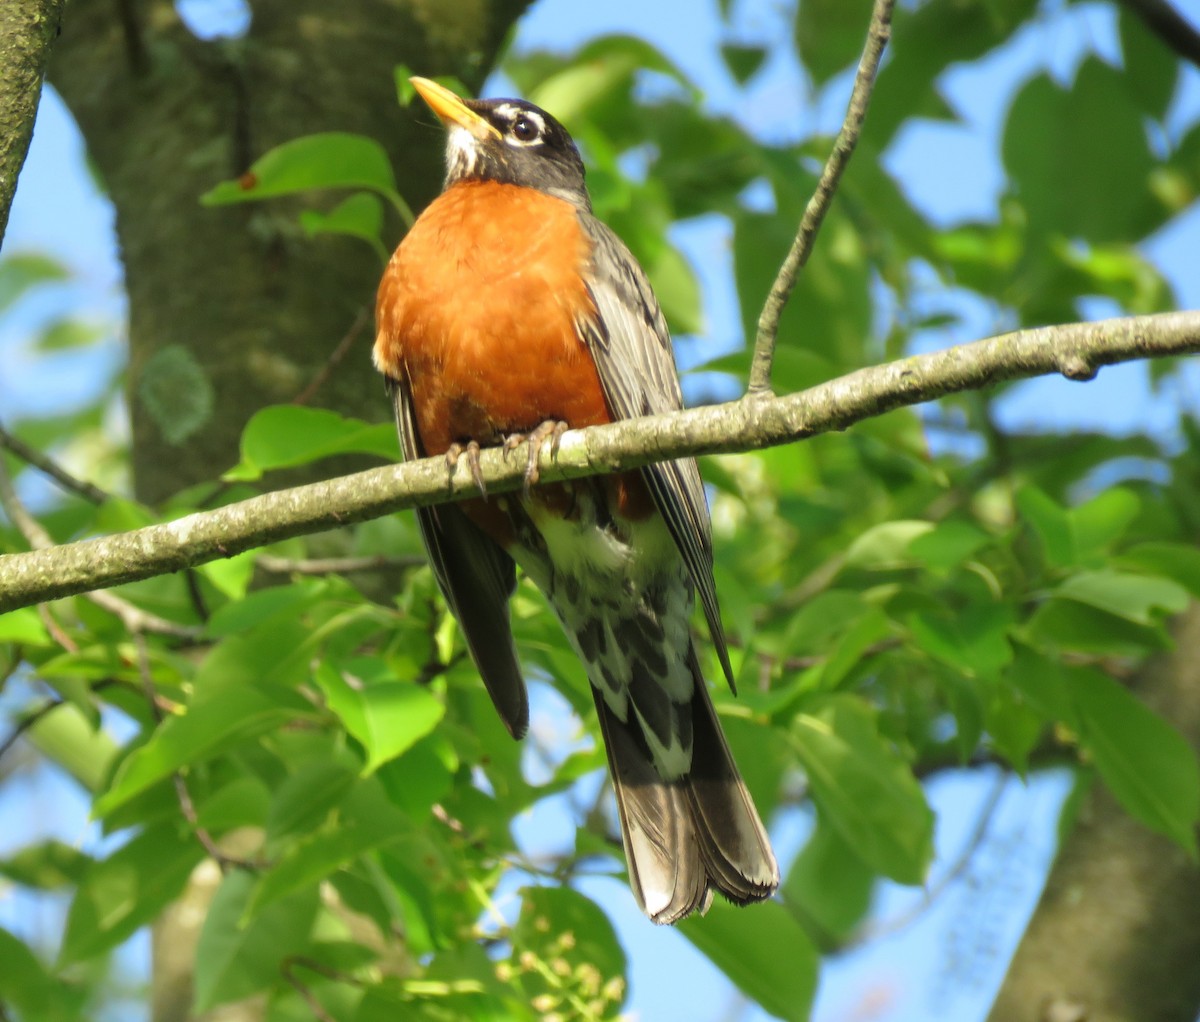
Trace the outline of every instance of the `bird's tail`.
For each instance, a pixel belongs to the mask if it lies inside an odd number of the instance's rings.
[[[695,682],[692,703],[693,752],[691,772],[675,780],[665,781],[656,769],[636,718],[624,723],[614,714],[594,685],[593,690],[615,792],[632,889],[645,913],[656,923],[671,924],[694,912],[708,909],[714,889],[739,906],[769,898],[778,887],[781,876],[761,819],[738,771],[718,721],[705,683],[692,650],[689,657]]]

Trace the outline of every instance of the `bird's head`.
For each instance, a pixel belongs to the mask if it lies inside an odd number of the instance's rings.
[[[554,117],[533,104],[517,99],[464,100],[436,82],[418,76],[410,79],[419,94],[449,130],[446,148],[446,187],[462,181],[487,180],[534,188],[590,211],[583,161],[570,135]]]

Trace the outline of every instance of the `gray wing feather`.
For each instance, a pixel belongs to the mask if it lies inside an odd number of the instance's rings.
[[[593,356],[611,413],[619,420],[681,409],[682,397],[667,325],[647,278],[623,242],[604,223],[581,211],[580,222],[593,245],[589,290],[599,321],[585,320],[576,326]],[[683,557],[697,591],[726,678],[733,689],[734,682],[715,589],[710,520],[701,477],[694,458],[654,464],[640,470],[653,499]]]
[[[434,575],[449,606],[461,626],[470,651],[499,715],[512,735],[518,739],[526,733],[529,714],[527,693],[511,631],[508,601],[516,585],[514,562],[508,554],[484,533],[454,504],[416,509],[416,516]],[[425,456],[418,436],[407,381],[387,379],[405,462]]]

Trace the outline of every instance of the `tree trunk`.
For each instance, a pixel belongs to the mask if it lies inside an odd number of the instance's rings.
[[[995,1022],[1194,1022],[1200,1014],[1200,868],[1177,845],[1131,819],[1099,782],[1086,797],[1075,826],[1061,848],[1040,901],[988,1019]],[[1153,709],[1172,722],[1196,749],[1200,747],[1200,608],[1194,606],[1176,625],[1177,651],[1144,668],[1134,687]]]
[[[401,193],[417,209],[436,191],[440,179],[441,139],[397,104],[392,73],[398,63],[425,74],[454,74],[476,87],[493,63],[498,47],[527,0],[256,0],[249,32],[241,39],[201,41],[180,21],[170,0],[70,0],[49,76],[76,118],[114,206],[129,299],[130,364],[128,390],[134,436],[133,467],[138,498],[155,504],[184,486],[212,479],[237,461],[241,427],[261,406],[290,401],[318,374],[364,307],[369,313],[381,268],[368,247],[348,237],[303,238],[296,225],[297,201],[205,208],[196,200],[217,182],[240,175],[256,157],[277,144],[308,133],[333,130],[363,133],[381,142],[393,160]],[[369,324],[314,398],[313,402],[371,420],[389,414],[377,375],[369,364]],[[322,475],[344,470],[326,465]]]
[[[362,133],[379,141],[391,156],[401,194],[418,210],[436,191],[441,180],[441,136],[397,104],[392,69],[400,63],[429,75],[455,74],[473,88],[481,84],[525,0],[254,0],[250,31],[241,39],[203,41],[189,32],[168,0],[69,0],[49,78],[75,116],[114,208],[129,301],[129,404],[133,426],[133,469],[137,497],[152,504],[187,486],[212,479],[236,462],[241,428],[259,407],[292,400],[326,365],[339,342],[363,314],[353,346],[314,396],[313,403],[370,420],[391,415],[369,355],[374,291],[382,268],[365,244],[340,237],[304,238],[296,226],[297,201],[205,209],[197,198],[219,181],[240,175],[263,151],[300,135],[332,130]],[[186,911],[168,913],[156,928],[152,997],[155,1022],[182,1022],[191,1017],[191,965],[201,923],[216,885],[203,868],[179,903]],[[263,1017],[262,998],[218,1009],[206,1018],[244,1022]],[[318,466],[321,477],[363,466],[343,462]],[[277,480],[282,484],[313,476],[312,471]],[[399,240],[401,224],[392,222],[392,239]],[[333,205],[321,195],[308,204]]]

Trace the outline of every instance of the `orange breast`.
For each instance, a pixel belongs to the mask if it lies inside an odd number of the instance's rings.
[[[420,438],[427,454],[443,453],[451,443],[473,439],[486,445],[514,432],[526,432],[547,420],[561,420],[576,428],[611,421],[595,366],[573,325],[578,313],[591,313],[591,301],[578,273],[589,255],[572,205],[535,191],[491,182],[463,182],[446,191],[423,213],[392,258],[380,286],[377,309],[376,362],[382,370],[398,378],[404,370],[410,380]]]

